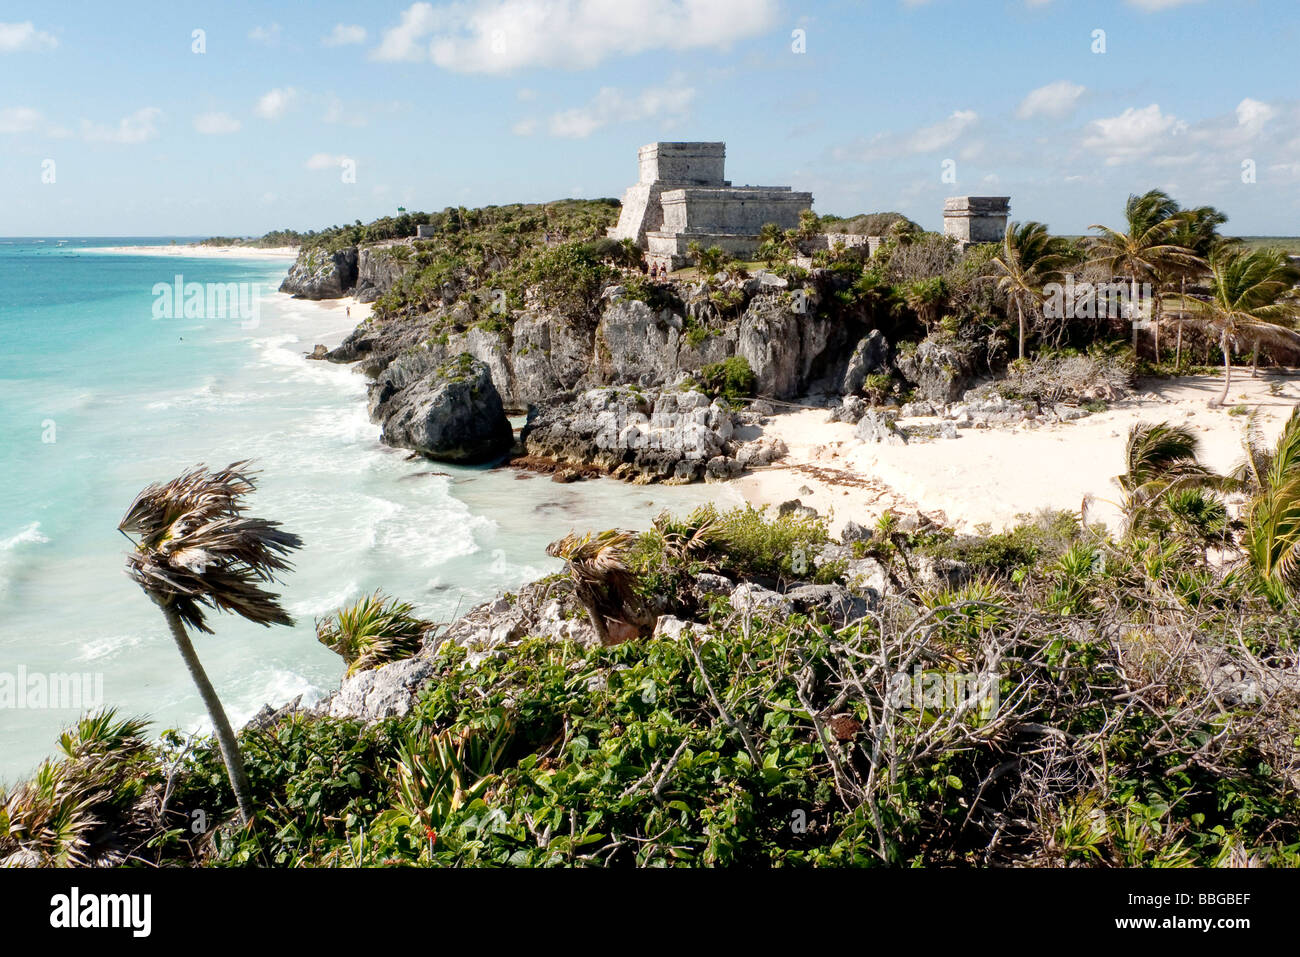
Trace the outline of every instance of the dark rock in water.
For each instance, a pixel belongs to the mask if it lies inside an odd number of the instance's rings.
[[[315,300],[342,298],[355,285],[358,272],[358,252],[356,247],[350,247],[331,254],[319,248],[307,249],[300,252],[298,258],[279,288],[280,292],[288,293],[300,298]]]
[[[381,424],[383,441],[393,447],[411,449],[436,460],[466,463],[482,462],[503,455],[513,443],[513,433],[487,366],[466,353],[436,366],[426,352],[415,350],[391,362],[370,388],[370,417]]]
[[[887,371],[889,345],[882,332],[876,328],[859,341],[850,358],[842,384],[842,392],[847,396],[862,392],[867,376]]]
[[[322,344],[316,344],[312,353],[307,354],[307,359],[318,360],[324,360],[328,354],[329,350]]]

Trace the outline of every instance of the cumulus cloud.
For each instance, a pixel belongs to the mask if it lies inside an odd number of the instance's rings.
[[[153,139],[158,135],[157,122],[162,117],[162,111],[155,107],[145,107],[123,118],[114,126],[94,124],[89,121],[82,121],[82,135],[87,141],[123,144],[137,144]]]
[[[331,33],[322,39],[322,45],[329,47],[334,47],[360,44],[364,43],[367,37],[367,30],[361,25],[348,25],[340,23],[335,25]]]
[[[1188,125],[1174,116],[1162,113],[1157,103],[1144,108],[1128,108],[1119,116],[1094,120],[1089,125],[1083,141],[1084,147],[1103,154],[1107,165],[1116,165],[1147,157],[1161,148],[1169,145],[1172,139],[1187,131]]]
[[[0,109],[0,134],[11,134],[27,132],[36,128],[43,121],[40,113],[34,109],[23,107],[11,107]]]
[[[231,134],[238,131],[241,127],[240,122],[226,113],[220,112],[212,112],[196,115],[193,120],[193,124],[196,131],[204,135],[220,135]]]
[[[255,106],[254,111],[257,115],[265,119],[272,120],[280,118],[294,104],[298,95],[296,89],[292,87],[286,88],[276,88],[269,91],[260,98]]]
[[[1086,87],[1066,80],[1060,80],[1031,91],[1019,105],[1016,115],[1023,120],[1040,116],[1059,119],[1067,116],[1074,111],[1080,98],[1086,91]]]
[[[386,30],[371,56],[382,61],[430,61],[448,70],[470,73],[502,73],[527,67],[590,68],[611,56],[635,54],[657,49],[728,48],[733,42],[769,30],[777,21],[777,0],[621,0],[617,4],[599,0],[469,0],[438,8],[427,2],[414,3],[401,14],[398,25]]]
[[[0,53],[23,52],[39,52],[54,49],[58,43],[57,39],[51,34],[37,29],[31,21],[19,23],[10,23],[0,22]]]
[[[671,121],[680,119],[687,115],[695,96],[694,88],[678,84],[648,88],[631,97],[615,87],[603,87],[588,104],[556,113],[549,118],[548,129],[550,135],[565,138],[585,138],[603,126],[621,122],[661,120]]]
[[[1244,98],[1235,110],[1239,126],[1251,133],[1259,132],[1267,123],[1277,115],[1276,109],[1268,104],[1251,98]]]

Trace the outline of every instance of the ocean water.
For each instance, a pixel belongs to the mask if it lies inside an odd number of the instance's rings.
[[[438,621],[557,568],[544,546],[572,529],[643,528],[662,509],[685,510],[707,500],[733,504],[736,494],[720,487],[645,488],[601,480],[564,485],[508,469],[467,468],[421,460],[383,446],[365,413],[365,380],[349,368],[303,359],[314,343],[349,327],[341,309],[299,302],[275,292],[289,262],[106,254],[95,247],[166,243],[164,239],[0,240],[0,677],[88,675],[87,699],[153,719],[155,729],[206,727],[205,713],[157,610],[122,571],[127,542],[115,527],[138,490],[192,466],[252,459],[261,475],[251,514],[277,519],[305,540],[280,594],[297,625],[265,629],[230,615],[211,614],[215,636],[196,635],[196,645],[233,721],[240,724],[265,703],[283,703],[303,693],[310,701],[338,685],[341,660],[314,640],[314,621],[378,587],[411,602],[425,615]],[[59,733],[80,711],[21,695],[0,710],[0,783],[13,784],[53,750]],[[155,318],[157,284],[174,285],[179,275],[184,283],[243,283],[246,296],[257,292],[256,309],[228,318]]]

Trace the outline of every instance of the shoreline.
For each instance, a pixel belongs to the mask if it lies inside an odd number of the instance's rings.
[[[160,256],[168,257],[288,261],[296,259],[299,247],[284,247],[262,248],[239,246],[207,246],[196,244],[169,244],[165,245],[145,245],[78,248],[79,252],[119,255]]]
[[[1270,372],[1254,377],[1235,368],[1228,406],[1220,409],[1207,405],[1222,390],[1222,375],[1142,380],[1132,396],[1112,403],[1109,409],[1069,422],[1028,428],[1015,426],[960,430],[957,439],[914,440],[906,445],[869,444],[855,437],[853,425],[828,422],[829,409],[776,413],[762,427],[763,434],[782,438],[790,452],[778,463],[733,479],[748,502],[776,506],[795,497],[824,515],[833,511],[831,530],[835,535],[849,519],[867,525],[887,509],[923,513],[964,533],[986,523],[996,532],[1017,525],[1017,517],[1050,508],[1085,513],[1088,523],[1102,522],[1113,531],[1121,528],[1120,491],[1113,478],[1124,472],[1124,449],[1131,425],[1164,421],[1192,427],[1200,443],[1199,461],[1217,471],[1226,473],[1245,457],[1242,445],[1249,416],[1229,411],[1241,407],[1257,412],[1265,442],[1274,443],[1286,419],[1300,401],[1300,371]],[[938,421],[930,419],[903,420],[902,424]]]
[[[1256,411],[1265,441],[1274,442],[1291,410],[1300,402],[1300,370],[1263,372],[1257,377],[1235,368],[1228,406],[1220,409],[1207,404],[1221,392],[1222,375],[1140,380],[1133,394],[1111,404],[1110,408],[1074,421],[1033,427],[1013,426],[961,430],[957,439],[916,440],[900,446],[867,443],[855,437],[853,424],[827,421],[831,410],[820,408],[774,413],[759,428],[759,435],[782,439],[789,450],[784,458],[719,483],[719,506],[729,499],[774,509],[794,498],[828,518],[831,533],[836,536],[849,520],[868,526],[884,512],[921,513],[960,532],[976,532],[984,524],[999,532],[1018,524],[1019,518],[1048,508],[1085,513],[1087,521],[1118,530],[1123,522],[1115,478],[1124,470],[1124,447],[1131,425],[1164,421],[1191,426],[1201,442],[1201,462],[1222,473],[1234,468],[1243,457],[1242,442],[1249,417],[1229,411],[1242,406]],[[332,350],[358,323],[370,315],[371,305],[349,297],[326,300],[292,300],[338,322],[306,344],[305,358],[318,342]],[[514,468],[539,474],[525,465],[510,464]],[[924,423],[938,420],[916,419],[902,422]]]

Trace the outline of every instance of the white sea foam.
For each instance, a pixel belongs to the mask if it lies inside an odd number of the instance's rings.
[[[32,546],[48,543],[49,539],[40,532],[40,522],[32,522],[20,531],[10,536],[0,539],[0,596],[7,592],[14,571],[23,557],[20,551],[24,546]]]

